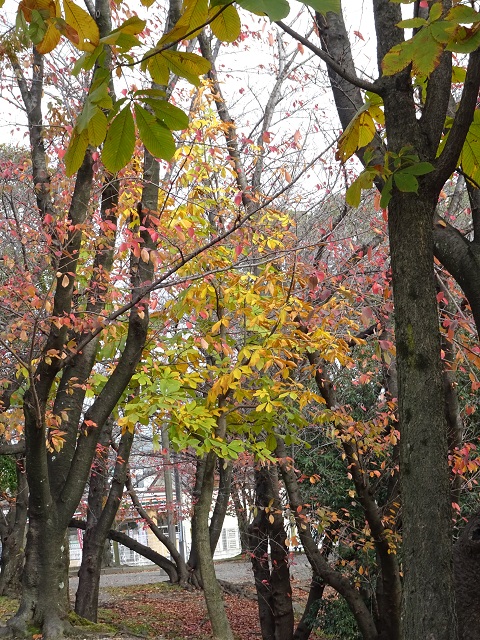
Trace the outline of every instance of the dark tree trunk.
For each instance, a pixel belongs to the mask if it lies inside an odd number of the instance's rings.
[[[218,462],[219,476],[219,483],[217,495],[214,508],[209,526],[209,532],[212,555],[214,554],[220,537],[229,503],[231,488],[231,484],[233,469],[232,461],[228,462],[219,458]]]
[[[107,536],[114,521],[123,493],[127,470],[127,466],[134,434],[127,430],[121,437],[112,483],[108,496],[105,502],[109,445],[112,431],[112,423],[109,418],[100,439],[101,446],[91,473],[88,503],[87,528],[85,533],[81,567],[79,573],[79,582],[76,599],[75,610],[77,614],[93,622],[97,621],[98,600],[101,568]]]
[[[325,588],[325,582],[318,576],[314,574],[311,584],[309,594],[303,615],[294,633],[293,640],[308,640],[312,631],[315,627],[318,613]]]
[[[17,485],[15,503],[11,506],[6,518],[5,525],[1,528],[2,548],[0,583],[0,596],[18,597],[20,593],[25,556],[24,552],[27,517],[28,495],[28,487],[23,458],[16,459],[17,471]]]
[[[233,482],[231,490],[232,499],[234,504],[240,535],[242,553],[246,553],[248,551],[249,547],[248,529],[249,525],[245,507],[241,501],[237,484]]]
[[[263,640],[289,640],[293,638],[294,623],[291,586],[288,562],[288,549],[286,545],[286,534],[283,521],[283,513],[280,502],[277,470],[273,467],[263,466],[255,471],[256,498],[257,514],[250,528],[250,550],[256,586],[262,636]],[[268,552],[270,545],[270,559]]]

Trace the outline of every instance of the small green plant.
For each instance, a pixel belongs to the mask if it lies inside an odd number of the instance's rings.
[[[361,640],[361,635],[358,630],[357,624],[344,599],[340,597],[328,597],[323,599],[319,609],[318,620],[319,625],[325,635],[325,638],[333,640]]]

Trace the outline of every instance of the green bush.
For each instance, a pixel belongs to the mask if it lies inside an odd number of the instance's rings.
[[[353,616],[349,609],[347,604],[343,598],[337,596],[324,598],[321,603],[318,615],[318,621],[319,627],[325,635],[325,637],[334,640],[361,640],[361,634],[359,633],[357,625]]]

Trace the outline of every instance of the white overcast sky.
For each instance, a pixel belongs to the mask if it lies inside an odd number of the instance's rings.
[[[375,56],[374,41],[371,12],[371,0],[343,0],[345,18],[350,30],[362,34],[364,41],[354,35],[353,38],[356,48],[357,61],[360,67],[367,65],[374,71],[374,66],[368,65],[368,59],[372,60]],[[24,144],[26,131],[24,114],[13,107],[5,99],[9,95],[4,91],[0,99],[0,142]],[[14,22],[16,9],[18,5],[18,0],[7,0],[2,9],[2,18],[10,24]],[[138,2],[138,16],[148,19],[148,14],[155,10],[155,4],[148,10]],[[300,6],[295,0],[291,4],[292,8],[290,17],[295,16]],[[255,66],[257,57],[249,56],[250,60],[247,66],[252,70]],[[245,58],[241,59],[241,52],[239,52],[238,64],[244,66]],[[0,33],[6,29],[2,25]],[[230,63],[234,56],[230,56]]]

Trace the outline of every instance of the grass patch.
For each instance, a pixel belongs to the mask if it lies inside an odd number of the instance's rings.
[[[92,633],[109,634],[116,632],[116,628],[112,625],[102,622],[98,622],[96,623],[89,620],[80,616],[73,611],[71,611],[68,616],[69,622],[76,628],[82,628]]]
[[[15,614],[18,608],[19,602],[17,599],[3,596],[4,597],[0,597],[0,622],[5,622],[11,617]]]

